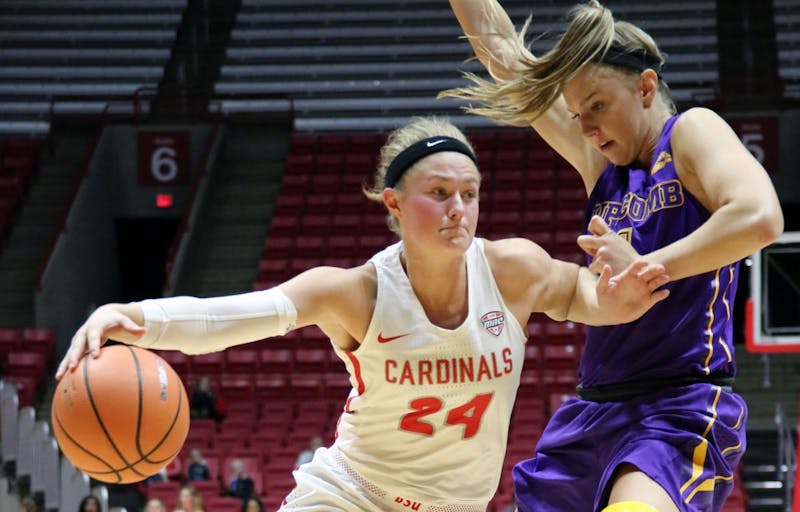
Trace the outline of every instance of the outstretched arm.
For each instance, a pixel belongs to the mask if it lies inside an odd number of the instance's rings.
[[[450,0],[451,7],[476,56],[495,80],[501,82],[513,79],[526,70],[526,62],[534,62],[536,58],[526,47],[508,15],[497,0]],[[588,190],[592,187],[607,161],[600,153],[592,149],[582,135],[579,123],[574,121],[568,111],[563,97],[559,96],[550,108],[532,122],[532,126],[548,144],[575,168],[581,174]]]
[[[487,242],[487,255],[498,285],[506,303],[513,311],[523,326],[532,312],[543,312],[556,321],[567,320],[594,325],[605,325],[631,322],[641,316],[654,305],[668,296],[669,291],[658,289],[669,281],[662,265],[649,264],[641,259],[619,274],[612,277],[611,267],[606,267],[599,277],[585,267],[551,258],[541,247],[528,240],[516,238]]]
[[[639,259],[619,274],[612,277],[612,270],[610,266],[604,266],[599,277],[584,267],[580,267],[574,298],[571,302],[566,317],[570,320],[591,325],[610,325],[627,323],[637,319],[657,303],[667,298],[670,293],[667,289],[658,289],[669,281],[663,266],[658,264],[652,264]]]
[[[179,350],[189,354],[197,354],[223,350],[228,347],[270,337],[284,335],[293,329],[313,324],[329,328],[335,332],[355,332],[358,336],[372,311],[369,302],[370,267],[363,266],[353,269],[318,267],[302,273],[276,288],[250,293],[211,298],[175,297],[148,300],[127,304],[107,304],[95,310],[73,336],[69,349],[58,367],[56,378],[60,378],[67,370],[75,368],[80,358],[87,352],[96,358],[103,343],[110,339],[147,348],[173,350]]]
[[[497,1],[491,0],[450,0],[451,7],[463,31],[470,43],[476,56],[493,77],[499,81],[513,78],[521,67],[512,41],[516,36],[516,30],[510,18]],[[534,56],[524,49],[524,56],[532,60]]]

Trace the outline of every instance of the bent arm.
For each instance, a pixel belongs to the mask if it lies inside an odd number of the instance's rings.
[[[522,325],[526,323],[531,313],[542,312],[552,319],[560,321],[567,320],[594,325],[605,325],[629,322],[641,316],[655,304],[668,296],[668,291],[658,289],[670,280],[663,267],[638,260],[616,276],[611,277],[611,267],[606,267],[599,277],[584,267],[575,264],[554,259],[545,251],[533,242],[522,239],[508,239],[487,243],[487,253],[496,281],[506,303],[512,309]]]
[[[706,109],[692,109],[683,115],[674,128],[672,141],[677,172],[687,191],[699,200],[711,213],[709,219],[697,229],[680,240],[644,256],[648,260],[662,263],[671,277],[677,279],[714,270],[749,256],[777,239],[783,231],[783,217],[777,194],[765,170],[742,144],[731,128],[715,113]]]

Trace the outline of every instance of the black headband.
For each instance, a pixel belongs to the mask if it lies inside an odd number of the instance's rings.
[[[395,186],[405,172],[409,168],[418,161],[425,157],[438,152],[449,151],[453,151],[461,153],[467,156],[477,165],[476,157],[466,144],[457,139],[445,136],[440,136],[424,139],[413,144],[399,153],[388,166],[385,178],[385,186],[391,188]]]
[[[640,71],[647,69],[653,69],[661,79],[661,59],[641,48],[630,51],[615,42],[604,54],[600,56],[599,61],[603,63]]]

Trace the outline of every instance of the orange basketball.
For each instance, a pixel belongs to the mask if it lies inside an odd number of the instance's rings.
[[[83,357],[74,371],[66,373],[58,383],[52,403],[51,420],[54,435],[63,454],[78,468],[96,480],[112,483],[131,483],[141,481],[157,473],[177,456],[187,436],[190,422],[189,403],[185,389],[178,375],[164,360],[154,353],[144,349],[125,345],[111,345],[102,347],[99,358]]]

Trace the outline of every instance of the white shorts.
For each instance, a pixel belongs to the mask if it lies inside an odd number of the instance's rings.
[[[315,453],[312,461],[301,466],[293,474],[297,485],[289,494],[278,512],[409,512],[485,512],[488,504],[472,504],[432,505],[418,500],[405,498],[365,479],[348,466],[336,446],[329,448],[319,448]]]

